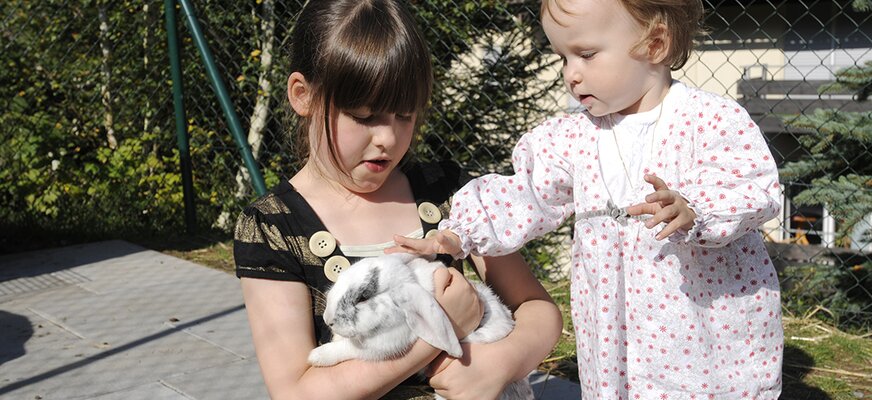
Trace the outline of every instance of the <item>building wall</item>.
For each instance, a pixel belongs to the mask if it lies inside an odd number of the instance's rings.
[[[674,77],[690,85],[724,96],[735,99],[738,95],[737,91],[738,87],[737,82],[744,77],[753,78],[784,79],[784,73],[785,56],[783,51],[776,49],[741,49],[726,51],[713,49],[709,50],[695,51],[684,68],[673,73]]]

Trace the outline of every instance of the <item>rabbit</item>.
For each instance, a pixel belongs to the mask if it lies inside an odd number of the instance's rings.
[[[329,366],[353,358],[373,361],[389,359],[404,354],[418,337],[454,357],[461,357],[462,350],[448,318],[433,296],[433,272],[438,268],[446,268],[442,263],[407,254],[394,254],[363,259],[341,273],[333,286],[327,293],[323,318],[333,332],[333,340],[312,350],[307,358],[312,366]],[[514,321],[510,312],[488,286],[480,282],[472,282],[483,306],[484,312],[480,326],[461,341],[475,343],[488,343],[504,338],[514,327]],[[506,386],[500,400],[533,399],[533,390],[525,377]]]

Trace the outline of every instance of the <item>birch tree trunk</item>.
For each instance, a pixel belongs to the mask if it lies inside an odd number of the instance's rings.
[[[247,140],[255,160],[259,159],[259,155],[263,139],[263,131],[268,120],[272,86],[270,79],[272,71],[272,59],[275,31],[274,0],[264,0],[262,4],[263,8],[263,15],[261,21],[261,27],[262,35],[259,43],[261,65],[259,69],[258,84],[255,107],[250,118],[250,126],[248,131]],[[236,198],[242,198],[248,194],[250,177],[248,171],[244,166],[240,166],[236,177],[237,187]]]
[[[247,138],[254,159],[258,161],[263,139],[263,131],[268,121],[272,86],[270,79],[272,72],[272,56],[275,38],[275,27],[274,0],[262,0],[263,12],[260,29],[262,33],[258,42],[260,62],[258,81],[258,88],[255,105],[250,118],[250,123]],[[240,165],[235,178],[237,189],[235,195],[237,199],[243,198],[249,194],[250,186],[250,175],[244,165]],[[224,229],[230,229],[232,223],[227,212],[222,212],[213,226]],[[256,18],[256,9],[252,9],[252,13]]]
[[[142,7],[143,16],[144,20],[142,40],[142,45],[143,55],[142,59],[143,65],[143,76],[148,76],[150,64],[149,53],[150,52],[152,27],[156,24],[154,13],[150,7],[149,2],[145,2]],[[152,108],[149,96],[144,96],[145,103],[143,117],[143,132],[149,132],[151,128],[151,122]]]
[[[111,69],[110,64],[112,53],[109,35],[109,27],[106,6],[102,4],[99,8],[100,34],[100,44],[102,57],[101,64],[102,83],[101,86],[101,97],[104,110],[104,116],[103,125],[106,132],[106,137],[109,148],[113,149],[117,149],[117,142],[114,131],[114,119],[112,111],[112,94],[110,85],[111,79]]]

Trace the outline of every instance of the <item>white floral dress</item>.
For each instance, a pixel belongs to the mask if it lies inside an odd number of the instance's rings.
[[[584,399],[777,399],[780,393],[783,337],[778,279],[757,228],[780,212],[780,190],[775,163],[760,131],[744,109],[733,101],[674,82],[665,100],[654,129],[644,129],[638,146],[621,145],[613,128],[622,126],[613,116],[597,118],[584,113],[550,119],[522,137],[513,152],[514,176],[486,175],[467,184],[454,195],[450,218],[439,225],[461,235],[464,251],[485,255],[498,255],[513,251],[534,238],[544,235],[575,214],[571,272],[572,318],[576,336],[580,383]],[[655,174],[687,199],[698,216],[692,229],[659,242],[653,237],[662,227],[649,230],[638,220],[611,217],[605,205],[610,201],[620,207],[643,202],[652,187],[641,179],[644,172]],[[603,150],[603,140],[614,140],[611,151]],[[622,160],[613,158],[616,148]]]

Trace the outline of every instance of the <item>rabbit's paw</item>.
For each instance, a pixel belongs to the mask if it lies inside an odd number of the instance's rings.
[[[318,367],[325,367],[337,364],[350,358],[335,341],[334,343],[327,343],[316,348],[311,351],[308,357],[308,361],[310,365]]]

